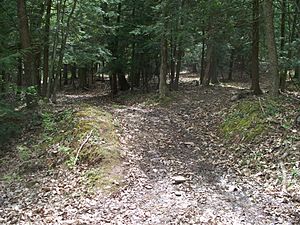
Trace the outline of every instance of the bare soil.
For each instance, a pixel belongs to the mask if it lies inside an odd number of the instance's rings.
[[[189,78],[183,85],[175,101],[166,106],[149,105],[142,101],[133,101],[129,99],[115,100],[111,101],[108,97],[102,97],[97,93],[77,95],[71,94],[62,100],[60,104],[75,105],[82,101],[88,104],[102,106],[114,115],[119,122],[117,130],[120,140],[123,163],[118,171],[122,171],[124,178],[120,184],[118,190],[108,194],[102,191],[89,191],[84,182],[83,175],[84,167],[79,167],[74,170],[39,171],[29,174],[20,181],[16,180],[9,183],[1,181],[0,198],[0,224],[147,224],[151,225],[168,224],[300,224],[300,204],[298,200],[282,192],[266,190],[264,183],[252,176],[246,176],[238,172],[233,165],[239,160],[228,154],[227,146],[219,132],[219,125],[222,120],[222,111],[236,103],[230,100],[237,90],[232,87],[224,87],[218,86],[207,88],[193,86],[193,78]],[[187,180],[179,184],[174,181],[174,177],[181,175]]]

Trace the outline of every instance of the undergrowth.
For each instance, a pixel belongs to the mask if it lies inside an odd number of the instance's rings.
[[[233,154],[237,160],[234,165],[237,169],[247,176],[251,174],[267,181],[266,184],[274,185],[278,188],[285,187],[290,191],[299,190],[300,186],[299,145],[300,141],[299,130],[300,127],[295,123],[295,119],[299,113],[300,108],[298,103],[284,97],[280,97],[276,100],[267,98],[254,98],[249,100],[245,100],[240,102],[227,111],[223,122],[220,126],[220,136],[227,138],[227,147],[231,154]]]
[[[117,98],[117,102],[123,103],[124,104],[141,103],[147,106],[155,106],[166,107],[168,106],[175,101],[179,97],[177,93],[175,92],[169,92],[167,96],[163,98],[160,98],[159,94],[151,93],[141,93],[129,92],[129,93],[122,95]]]
[[[46,105],[41,107],[39,114],[39,121],[37,126],[33,132],[28,134],[27,138],[20,140],[20,142],[15,148],[14,154],[17,164],[3,174],[2,179],[9,182],[16,177],[21,177],[25,174],[32,173],[42,170],[50,170],[62,168],[71,169],[81,166],[87,169],[86,173],[91,175],[85,177],[89,185],[99,187],[107,185],[111,186],[111,176],[110,171],[120,164],[119,142],[114,128],[119,124],[113,118],[111,114],[98,107],[94,107],[87,105],[81,105],[78,109],[67,108],[59,109]],[[10,123],[19,122],[20,115],[7,107],[1,107],[0,121],[9,119]],[[95,175],[96,171],[100,172]],[[2,125],[0,129],[4,129]],[[1,130],[0,132],[6,132]]]
[[[220,130],[221,134],[228,140],[237,140],[248,142],[255,140],[259,136],[267,132],[270,127],[270,124],[276,116],[285,111],[279,101],[275,101],[271,99],[264,99],[258,98],[253,100],[247,100],[239,103],[231,108],[229,112],[226,116],[223,123],[221,125]],[[289,126],[288,121],[282,126]]]
[[[0,145],[4,144],[10,138],[15,136],[21,132],[23,124],[22,123],[23,118],[24,120],[24,115],[22,112],[16,111],[12,106],[0,102],[0,125],[1,123],[0,130]]]
[[[52,167],[63,162],[69,167],[73,167],[79,164],[95,165],[107,159],[117,159],[119,155],[117,150],[118,142],[114,129],[115,125],[111,115],[97,107],[83,106],[78,111],[70,110],[66,110],[54,113],[50,111],[42,113],[43,123],[43,131],[41,135],[42,142],[39,144],[39,148],[43,151],[47,151],[50,156],[51,156],[49,161]]]

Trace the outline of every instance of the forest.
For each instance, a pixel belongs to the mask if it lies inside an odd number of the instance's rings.
[[[62,0],[0,0],[0,224],[220,224],[300,224],[300,0]]]

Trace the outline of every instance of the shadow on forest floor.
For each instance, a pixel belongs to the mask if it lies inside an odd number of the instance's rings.
[[[122,173],[122,180],[115,179],[111,184],[118,187],[108,194],[100,190],[90,189],[85,182],[86,171],[90,171],[88,165],[79,165],[72,170],[66,169],[43,170],[12,181],[1,183],[0,214],[0,222],[10,223],[59,224],[196,224],[297,224],[300,218],[298,197],[300,193],[297,185],[282,192],[283,181],[299,182],[298,178],[292,177],[290,168],[297,170],[293,157],[297,157],[292,150],[287,152],[291,155],[281,158],[288,148],[297,148],[299,139],[295,139],[291,142],[286,142],[287,137],[292,138],[300,131],[293,127],[283,130],[280,126],[281,117],[267,123],[273,126],[271,132],[247,143],[238,135],[231,140],[226,140],[219,127],[230,114],[233,107],[245,100],[231,98],[245,89],[245,84],[235,83],[228,83],[207,88],[196,86],[197,76],[184,75],[179,92],[172,92],[169,101],[161,103],[155,92],[147,94],[125,92],[114,98],[109,96],[107,87],[103,84],[93,91],[85,92],[65,92],[60,95],[60,100],[56,108],[60,110],[86,108],[104,111],[111,114],[120,144],[120,155],[123,161],[111,175]],[[299,108],[299,103],[282,99],[281,105],[290,108],[288,116]],[[264,97],[255,97],[246,95],[245,101],[262,102]],[[93,170],[93,178],[102,179],[98,177],[99,170]]]

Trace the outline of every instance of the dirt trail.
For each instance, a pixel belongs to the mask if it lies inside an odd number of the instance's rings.
[[[281,217],[285,215],[271,215],[266,208],[266,203],[278,207],[276,201],[269,196],[256,196],[260,187],[248,185],[227,168],[218,165],[219,161],[225,159],[218,154],[222,145],[216,135],[216,125],[219,119],[218,114],[223,107],[230,103],[230,91],[219,89],[217,96],[213,90],[202,90],[201,98],[196,101],[187,97],[184,102],[176,103],[167,108],[152,108],[137,106],[116,110],[116,114],[120,119],[123,126],[123,143],[128,146],[129,158],[132,158],[131,165],[135,165],[132,172],[133,182],[127,191],[117,200],[118,204],[128,204],[134,206],[129,215],[118,212],[119,222],[127,224],[254,224],[292,224],[294,219]],[[172,176],[181,175],[188,179],[185,183],[174,186]],[[184,96],[199,96],[199,92],[195,89]]]
[[[141,224],[157,225],[166,224],[299,224],[298,209],[294,209],[292,204],[267,193],[260,185],[249,178],[238,176],[232,169],[225,166],[224,161],[233,159],[227,158],[223,151],[224,147],[221,139],[216,135],[218,123],[222,119],[220,111],[230,105],[231,90],[218,87],[207,89],[190,86],[186,91],[182,92],[179,102],[173,102],[169,107],[152,107],[141,104],[125,105],[118,107],[105,106],[120,122],[119,134],[124,157],[125,181],[120,190],[108,196],[101,193],[89,194],[82,184],[80,171],[50,173],[46,171],[33,175],[34,184],[26,183],[14,184],[8,187],[2,185],[0,192],[0,223],[5,224]],[[85,104],[90,99],[88,104],[102,105],[97,97],[84,99]],[[179,175],[185,177],[186,181],[180,184],[174,184],[173,177]],[[72,104],[80,102],[76,99]]]

